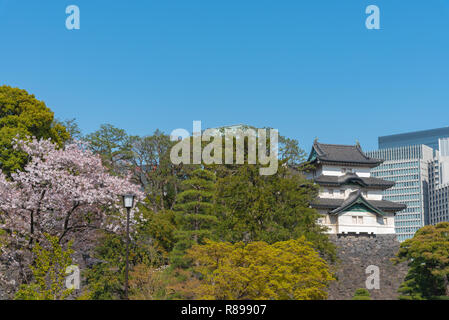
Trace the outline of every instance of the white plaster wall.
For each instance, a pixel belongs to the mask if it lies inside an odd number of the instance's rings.
[[[336,188],[329,187],[325,188],[322,188],[319,193],[319,197],[322,198],[340,199],[344,199],[346,198],[348,194],[347,192],[348,189],[343,187],[341,188]],[[333,192],[331,195],[330,190],[333,190]]]
[[[319,211],[321,216],[318,221],[323,226],[327,227],[327,233],[331,234],[346,233],[361,233],[388,234],[395,234],[394,215],[392,214],[387,214],[383,216],[379,216],[375,214],[367,212],[350,211],[339,214],[337,217],[328,215],[325,211]],[[353,224],[353,217],[363,217],[363,224]]]
[[[327,165],[323,165],[322,168],[321,173],[325,175],[334,176],[341,176],[345,174],[346,173],[342,173],[342,168],[352,169],[352,171],[361,177],[370,177],[370,168],[356,167],[335,166]]]
[[[322,165],[322,173],[323,175],[334,176],[342,176],[341,167],[333,166],[324,165],[323,167]]]
[[[345,199],[349,196],[350,193],[358,190],[361,189],[355,186],[343,186],[338,188],[326,187],[321,188],[319,193],[319,197],[322,198]],[[383,195],[381,190],[362,190],[363,192],[363,196],[368,200],[382,200]],[[333,194],[331,195],[329,191],[332,189],[333,190]]]
[[[370,200],[382,200],[383,198],[383,191],[381,190],[368,190],[368,195],[367,199]]]
[[[318,223],[323,226],[327,228],[326,233],[331,234],[337,234],[337,227],[336,223],[332,223],[334,219],[331,218],[327,212],[322,210],[318,210],[319,215],[320,213],[320,218],[318,219]]]
[[[354,168],[355,173],[359,176],[362,177],[370,177],[371,173],[370,175],[370,168],[362,168],[356,167],[358,168]]]
[[[338,219],[338,225],[339,233],[355,232],[357,233],[361,232],[376,233],[377,231],[377,220],[376,215],[370,213],[364,212],[355,212],[350,211],[339,214]],[[363,217],[363,224],[353,224],[353,216],[358,217]]]

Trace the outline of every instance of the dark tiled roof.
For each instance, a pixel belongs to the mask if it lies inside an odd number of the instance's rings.
[[[311,156],[309,158],[310,161],[314,150],[316,153],[316,159],[322,162],[344,163],[348,163],[362,165],[366,165],[372,167],[377,166],[383,162],[383,160],[371,158],[365,155],[361,149],[359,145],[345,145],[323,144],[315,142],[312,148]]]
[[[320,209],[328,209],[332,212],[339,212],[348,207],[355,202],[360,198],[373,207],[382,211],[397,212],[404,210],[406,207],[406,205],[385,200],[367,200],[362,196],[360,190],[352,193],[347,199],[318,198],[312,205],[313,208]]]
[[[364,187],[376,187],[384,190],[392,187],[396,184],[391,181],[376,178],[372,177],[360,177],[354,173],[346,173],[345,175],[339,176],[332,176],[322,175],[314,179],[315,182],[320,185],[338,186],[347,184],[354,183],[358,184]]]

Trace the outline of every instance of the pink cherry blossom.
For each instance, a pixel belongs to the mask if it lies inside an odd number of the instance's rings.
[[[107,229],[113,231],[122,230],[126,220],[121,201],[121,195],[132,193],[136,195],[139,202],[144,197],[138,186],[130,183],[128,177],[124,178],[109,174],[102,164],[100,157],[91,152],[81,144],[70,144],[59,150],[50,140],[38,140],[34,138],[30,141],[14,140],[14,147],[24,151],[29,155],[29,161],[24,170],[19,172],[13,173],[10,180],[0,171],[0,212],[2,216],[0,223],[0,228],[7,230],[19,240],[31,242],[42,237],[43,233],[49,233],[58,236],[62,242],[71,237],[77,236],[88,230],[97,229]]]

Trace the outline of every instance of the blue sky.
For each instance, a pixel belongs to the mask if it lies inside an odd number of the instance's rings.
[[[318,137],[321,142],[353,144],[357,138],[366,150],[377,148],[377,136],[449,125],[449,2],[445,0],[416,1],[390,0],[301,1],[295,0],[179,0],[163,1],[45,0],[0,0],[0,83],[25,89],[47,103],[59,119],[76,118],[85,134],[95,130],[103,123],[111,123],[133,134],[149,134],[158,128],[168,133],[177,128],[192,130],[192,120],[202,120],[203,128],[241,123],[278,128],[282,134],[299,140],[302,147],[308,151],[314,138]],[[69,31],[65,28],[65,7],[72,4],[78,5],[81,11],[81,30]],[[366,30],[365,25],[365,8],[372,4],[379,6],[381,13],[381,30]]]

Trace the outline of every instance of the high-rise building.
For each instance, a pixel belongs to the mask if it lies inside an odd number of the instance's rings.
[[[429,178],[429,212],[426,220],[426,224],[436,224],[443,221],[449,221],[449,139],[445,138],[439,140],[439,150],[433,160],[429,162],[428,172]]]
[[[379,150],[366,153],[370,156],[385,159],[384,164],[372,170],[372,175],[396,181],[395,187],[384,192],[385,199],[397,202],[405,201],[407,209],[395,215],[395,223],[398,240],[402,241],[413,236],[416,231],[424,225],[438,223],[442,221],[449,221],[449,127],[378,137]]]
[[[407,208],[397,213],[395,217],[395,227],[398,240],[401,241],[411,238],[418,229],[425,225],[429,210],[428,192],[429,178],[429,165],[433,158],[433,149],[425,145],[420,145],[404,146],[377,150],[377,151],[366,152],[366,156],[384,160],[381,165],[372,169],[370,174],[374,177],[394,181],[395,185],[391,188],[383,192],[384,199],[389,201],[406,204]]]
[[[430,187],[429,194],[429,213],[428,218],[426,224],[434,225],[444,221],[449,221],[449,210],[448,206],[449,196],[449,185],[449,184],[432,187]]]
[[[440,128],[428,130],[412,132],[392,135],[378,137],[378,149],[388,149],[407,146],[415,145],[419,145],[423,144],[435,150],[439,150],[439,139],[444,138],[449,138],[449,127],[443,127],[445,128]]]

